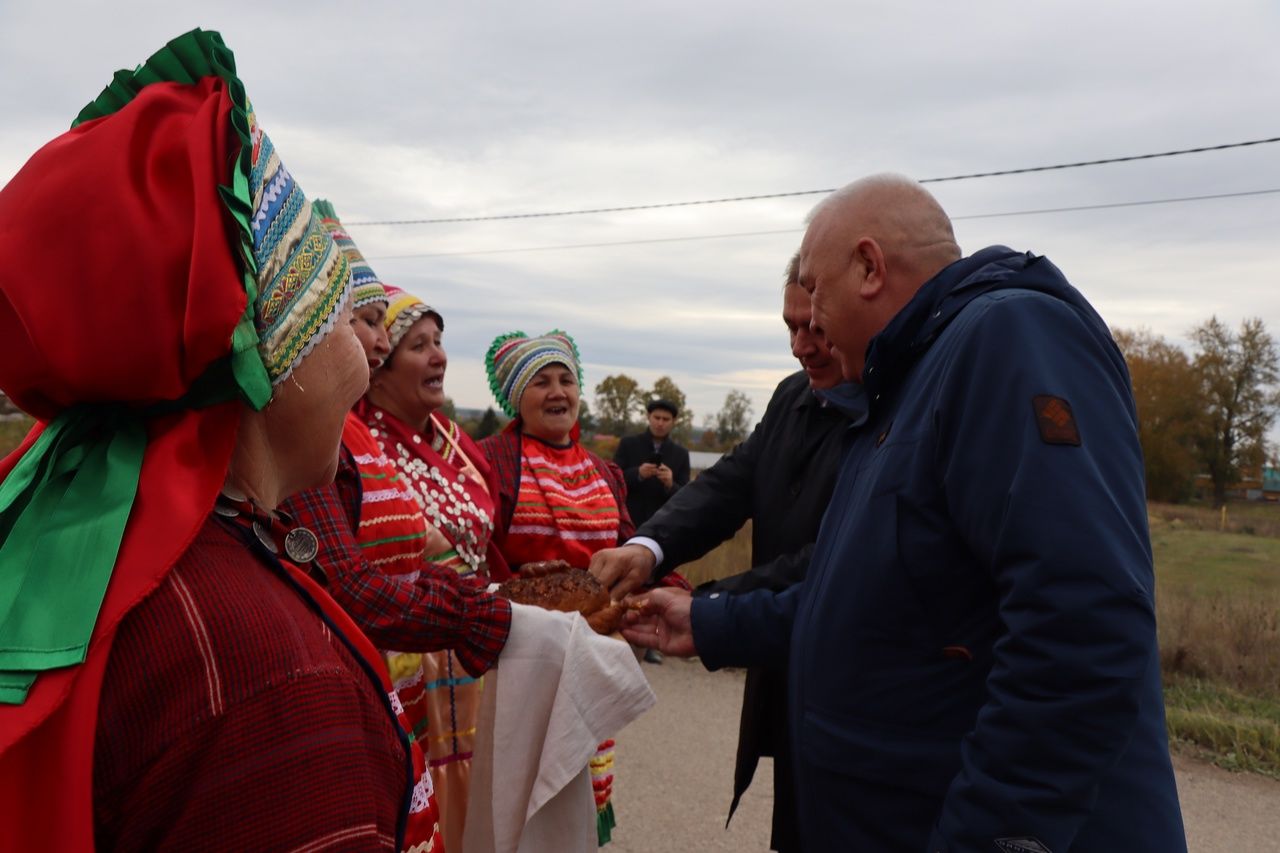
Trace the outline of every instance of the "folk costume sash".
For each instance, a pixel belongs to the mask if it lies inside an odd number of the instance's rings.
[[[607,481],[585,449],[576,440],[562,449],[526,434],[521,436],[521,468],[519,492],[504,546],[508,558],[514,565],[544,560],[562,559],[576,567],[585,568],[596,551],[616,545],[620,518],[617,502]]]

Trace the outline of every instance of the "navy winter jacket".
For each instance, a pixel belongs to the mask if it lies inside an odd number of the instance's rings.
[[[788,591],[694,601],[696,647],[709,667],[789,659],[791,721],[802,831],[808,851],[982,851],[988,853],[1111,851],[1166,853],[1186,848],[1167,742],[1154,618],[1153,573],[1136,418],[1126,366],[1103,321],[1046,258],[994,246],[948,266],[924,286],[868,347],[863,388],[866,404],[847,436],[840,473],[805,583]]]

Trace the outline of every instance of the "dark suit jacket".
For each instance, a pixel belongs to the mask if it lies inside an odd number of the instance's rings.
[[[627,487],[627,506],[633,521],[638,525],[650,518],[674,495],[690,481],[690,459],[688,450],[669,437],[662,442],[659,452],[663,463],[673,470],[673,485],[669,491],[656,477],[641,479],[639,475],[639,466],[649,461],[654,454],[652,434],[646,429],[643,433],[622,438],[615,452],[613,461],[622,469]]]
[[[731,536],[749,519],[753,519],[753,568],[699,589],[699,595],[714,592],[743,592],[763,588],[780,590],[802,579],[835,479],[842,439],[850,422],[837,411],[821,406],[809,387],[807,376],[801,370],[782,381],[774,392],[762,420],[750,436],[671,499],[655,516],[639,527],[636,535],[655,539],[665,552],[660,574],[703,556]],[[741,722],[732,810],[750,783],[761,754],[775,757],[774,847],[785,850],[799,849],[790,778],[790,751],[786,733],[786,671],[752,669],[748,672]]]

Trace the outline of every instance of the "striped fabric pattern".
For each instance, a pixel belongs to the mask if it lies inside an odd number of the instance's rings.
[[[427,539],[426,523],[418,500],[403,475],[385,455],[368,429],[357,415],[349,413],[343,430],[343,442],[353,455],[360,474],[362,493],[359,528],[356,532],[362,553],[371,565],[388,574],[406,574],[420,570]]]
[[[273,385],[288,377],[302,358],[335,326],[339,310],[351,291],[350,265],[321,224],[305,195],[281,162],[271,142],[257,122],[252,109],[249,113],[252,160],[250,179],[254,213],[250,221],[259,290],[255,320],[260,341],[259,349]]]
[[[608,482],[583,447],[576,443],[566,448],[555,447],[530,436],[522,436],[520,487],[505,545],[510,563],[517,564],[541,560],[564,559],[573,566],[586,568],[594,552],[616,545],[620,520],[618,505]]]

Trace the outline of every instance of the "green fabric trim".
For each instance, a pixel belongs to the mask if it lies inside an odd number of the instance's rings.
[[[234,56],[217,33],[195,30],[173,40],[133,71],[118,71],[103,92],[80,112],[72,126],[113,114],[133,100],[146,86],[161,82],[193,84],[210,75],[224,79],[232,106],[229,119],[240,146],[229,168],[229,185],[219,187],[220,198],[238,227],[246,306],[232,333],[230,352],[207,369],[182,398],[141,411],[113,405],[81,405],[65,410],[41,434],[0,485],[0,703],[21,704],[41,671],[83,663],[134,503],[147,443],[146,418],[173,411],[198,408],[239,398],[259,410],[270,401],[272,386],[259,351],[254,316],[258,290],[252,249],[250,175],[252,148],[249,104],[235,70]]]
[[[612,830],[616,827],[616,819],[611,801],[604,808],[597,811],[597,828],[598,846],[603,846],[610,842]]]
[[[37,673],[83,662],[134,501],[147,440],[144,420],[122,408],[84,407],[69,408],[48,426],[0,486],[0,614],[0,702],[21,704]]]
[[[366,549],[381,545],[423,538],[423,534],[419,533],[412,533],[403,535],[376,539],[365,541],[359,543],[361,547]]]

